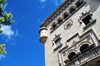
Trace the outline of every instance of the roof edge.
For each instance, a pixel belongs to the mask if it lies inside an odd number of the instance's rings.
[[[48,21],[58,12],[59,12],[62,7],[69,3],[70,0],[65,0],[64,3],[59,6],[48,18],[44,21],[43,21],[42,25],[39,26],[42,27],[47,23],[50,23]]]

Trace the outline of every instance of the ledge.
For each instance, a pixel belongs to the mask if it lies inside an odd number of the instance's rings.
[[[60,48],[61,46],[62,48],[62,44],[59,44],[59,46],[58,44],[56,48],[54,48],[54,52]]]
[[[45,23],[51,23],[49,22],[48,22],[56,13],[60,11],[63,7],[67,5],[67,7],[70,0],[65,0],[53,13],[42,23],[43,24],[39,26],[42,27],[46,24]],[[48,25],[49,24],[47,24],[47,25]]]
[[[54,29],[49,33],[52,33],[53,32],[61,25],[72,16],[80,9],[82,8],[82,5],[83,7],[86,3],[85,1],[81,6],[76,9],[73,13],[70,14],[72,15],[70,15],[65,19]]]
[[[68,49],[68,45],[67,45],[64,47],[60,50],[59,49],[59,53],[66,49],[67,47]]]

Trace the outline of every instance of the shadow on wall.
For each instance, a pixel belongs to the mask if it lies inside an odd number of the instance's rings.
[[[90,6],[90,10],[92,13],[96,11],[100,5],[100,0],[87,0],[87,5],[86,5],[87,7],[89,3]],[[94,7],[94,5],[95,5],[95,6]]]

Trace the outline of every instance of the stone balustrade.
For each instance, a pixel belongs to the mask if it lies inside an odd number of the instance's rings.
[[[65,62],[67,66],[79,66],[83,65],[88,62],[100,56],[100,46],[97,47],[92,49],[83,54],[81,54],[76,58],[70,61]]]

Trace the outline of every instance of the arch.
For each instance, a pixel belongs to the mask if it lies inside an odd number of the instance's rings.
[[[52,29],[54,29],[58,26],[57,25],[55,21],[52,25]]]
[[[71,3],[75,1],[76,0],[70,0],[69,3]]]
[[[81,1],[77,1],[75,4],[77,8],[81,6],[84,2],[83,0]]]
[[[80,51],[82,54],[88,51],[89,49],[90,51],[90,46],[87,44],[85,44],[80,47]]]
[[[70,14],[74,12],[76,10],[74,6],[70,7],[69,12],[70,10]]]
[[[66,19],[69,15],[66,11],[63,15],[63,18]]]
[[[71,60],[75,59],[78,55],[74,52],[72,52],[68,54],[68,59]]]
[[[63,20],[62,17],[59,17],[57,21],[59,25],[61,23],[62,23]]]
[[[84,41],[78,44],[79,49],[78,47],[79,51],[80,49],[80,47],[85,44],[88,44],[90,47],[91,43],[92,42]]]

